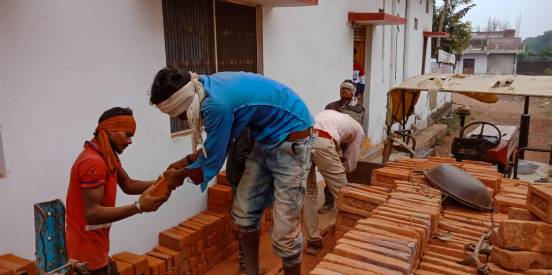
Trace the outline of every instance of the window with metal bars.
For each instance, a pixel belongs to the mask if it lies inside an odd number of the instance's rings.
[[[165,41],[166,64],[180,69],[184,71],[192,71],[199,74],[208,75],[218,72],[229,71],[241,71],[257,73],[257,40],[256,25],[257,15],[256,7],[220,1],[206,0],[162,0]],[[177,118],[170,118],[171,133],[178,134],[190,129],[187,121],[181,121]]]

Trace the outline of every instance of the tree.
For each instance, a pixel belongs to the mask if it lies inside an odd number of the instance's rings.
[[[522,43],[527,45],[526,47],[528,48],[527,53],[538,54],[540,54],[542,50],[544,50],[548,49],[552,47],[552,30],[546,30],[548,31],[544,31],[543,35],[540,35],[536,37],[528,37],[523,40]]]
[[[486,32],[495,31],[503,31],[507,29],[511,29],[511,27],[509,21],[496,18],[493,18],[489,17],[485,26],[476,26],[474,27],[474,31],[478,32],[482,32],[482,31]]]
[[[475,4],[472,4],[472,0],[447,0],[444,4],[448,4],[446,10],[444,6],[437,7],[434,0],[433,25],[432,30],[436,32],[442,31],[450,34],[450,38],[441,40],[438,48],[437,43],[438,39],[432,39],[432,52],[437,52],[439,48],[448,52],[461,54],[464,47],[469,44],[469,40],[471,39],[471,23],[468,21],[464,22],[461,20]],[[440,30],[441,16],[443,13],[444,15],[442,28]]]
[[[552,76],[552,70],[551,68],[547,68],[547,69],[543,71],[542,75],[545,76]]]

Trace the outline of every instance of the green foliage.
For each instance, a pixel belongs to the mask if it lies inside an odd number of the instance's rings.
[[[450,38],[441,39],[441,49],[450,53],[455,53],[462,54],[462,50],[468,45],[471,38],[471,31],[472,27],[470,21],[463,22],[461,19],[466,15],[469,10],[476,5],[472,4],[472,0],[448,0],[449,2],[447,11],[444,19],[442,32],[450,33]],[[445,5],[437,7],[434,0],[433,24],[432,28],[435,32],[439,31],[440,18],[441,12]],[[432,39],[432,53],[435,53],[436,39]]]
[[[552,30],[548,30],[543,33],[543,34],[536,37],[529,37],[523,40],[522,43],[527,45],[530,49],[526,51],[526,53],[539,54],[540,54],[542,50],[544,50],[552,48]]]
[[[551,48],[541,50],[539,53],[539,56],[542,58],[540,59],[545,59],[552,58],[552,47],[549,47]]]
[[[545,76],[552,76],[552,70],[551,68],[547,68],[547,69],[543,71],[542,75]]]

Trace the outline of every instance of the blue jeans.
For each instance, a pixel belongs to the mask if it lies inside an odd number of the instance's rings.
[[[306,193],[306,182],[314,155],[314,136],[294,141],[285,141],[271,149],[262,150],[258,144],[255,145],[246,163],[245,171],[238,187],[233,206],[232,215],[235,221],[240,227],[240,231],[246,233],[258,230],[260,226],[260,221],[264,211],[274,203],[273,218],[273,226],[270,234],[273,244],[273,253],[278,257],[282,258],[284,265],[291,267],[300,262],[302,257],[290,257],[301,253],[302,249],[301,218],[300,213]]]

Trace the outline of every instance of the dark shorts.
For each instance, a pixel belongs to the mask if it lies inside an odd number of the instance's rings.
[[[90,270],[90,275],[119,275],[118,269],[116,263],[110,257],[108,265],[96,270]]]

